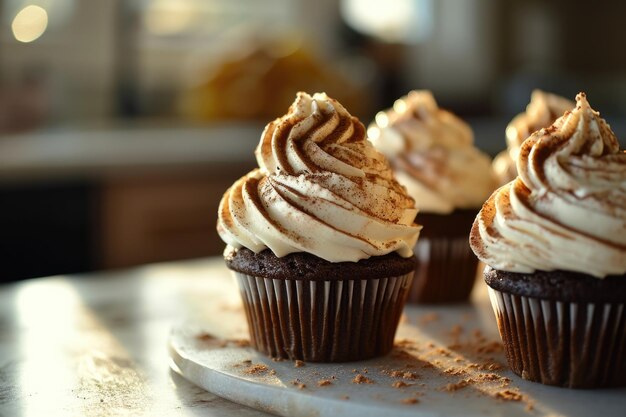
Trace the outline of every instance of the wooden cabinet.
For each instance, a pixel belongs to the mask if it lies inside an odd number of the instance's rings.
[[[100,216],[101,268],[115,268],[145,263],[215,255],[222,253],[224,246],[216,231],[217,211],[219,202],[225,190],[239,177],[249,170],[249,167],[233,166],[228,169],[216,170],[212,169],[184,172],[149,174],[116,180],[110,180],[103,184],[101,192]]]

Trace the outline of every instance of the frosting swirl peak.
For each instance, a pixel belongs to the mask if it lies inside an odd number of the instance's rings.
[[[516,163],[520,148],[524,140],[535,131],[549,126],[566,111],[571,110],[575,107],[575,103],[560,96],[536,89],[532,92],[530,102],[527,106],[525,112],[519,114],[513,118],[507,127],[505,133],[506,137],[507,149],[496,156],[494,160],[494,170],[501,184],[508,183],[517,176]]]
[[[375,121],[368,129],[368,135],[373,144],[390,159],[398,180],[407,187],[410,195],[414,198],[419,209],[425,212],[446,214],[458,209],[478,209],[482,203],[497,186],[489,157],[473,146],[473,131],[468,124],[450,112],[439,108],[430,90],[410,91],[407,96],[397,100],[391,110],[377,113]]]
[[[536,132],[523,142],[517,162],[519,176],[513,181],[497,190],[484,205],[473,226],[470,243],[480,260],[497,269],[515,272],[532,272],[536,270],[567,270],[585,273],[599,278],[626,272],[626,152],[619,149],[619,143],[609,126],[589,104],[583,92],[576,97],[577,105],[571,112],[567,112],[550,127]]]
[[[279,257],[294,252],[307,252],[331,262],[353,261],[396,251],[402,256],[410,257],[421,227],[413,223],[417,211],[413,201],[396,181],[384,156],[377,152],[366,139],[364,126],[346,111],[341,104],[322,93],[311,96],[300,92],[286,115],[266,125],[255,153],[259,167],[236,182],[222,197],[218,215],[218,234],[232,248],[246,247],[257,253],[269,247]]]

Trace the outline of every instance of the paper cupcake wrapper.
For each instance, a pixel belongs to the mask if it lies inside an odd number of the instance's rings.
[[[514,295],[489,288],[489,294],[505,349],[508,362],[513,372],[525,379],[545,384],[576,388],[588,388],[626,386],[626,316],[624,303],[584,303],[553,301]]]
[[[450,303],[467,301],[471,292],[476,279],[478,262],[469,245],[467,236],[461,237],[440,237],[434,238],[420,237],[414,251],[419,263],[408,300],[409,303]]]
[[[249,327],[252,346],[270,356],[316,362],[337,362],[361,360],[386,354],[392,349],[395,334],[413,276],[412,272],[406,275],[378,279],[322,280],[287,280],[263,278],[235,273],[239,286]]]

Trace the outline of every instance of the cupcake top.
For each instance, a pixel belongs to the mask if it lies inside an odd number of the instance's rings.
[[[311,96],[305,93],[299,93],[286,115],[267,124],[255,153],[259,167],[237,181],[226,191],[220,203],[217,228],[220,237],[233,249],[245,247],[257,253],[269,248],[278,258],[293,252],[306,252],[330,262],[355,261],[396,251],[402,257],[410,257],[421,227],[413,222],[417,211],[411,198],[395,179],[385,157],[376,151],[366,139],[364,126],[339,103],[322,92]]]
[[[409,193],[416,201],[417,206],[421,211],[440,214],[447,214],[457,209],[478,209],[491,192],[497,187],[489,157],[473,146],[473,133],[469,125],[448,111],[439,108],[430,91],[412,91],[406,96],[396,101],[392,109],[377,114],[374,123],[368,128],[368,135],[373,144],[390,159],[399,182],[406,186]]]
[[[558,95],[548,93],[537,89],[532,92],[530,102],[527,106],[525,112],[521,113],[514,117],[507,127],[505,132],[507,145],[507,149],[496,156],[493,165],[500,184],[504,184],[509,182],[517,177],[516,162],[522,142],[535,131],[550,126],[558,117],[562,116],[564,112],[574,108],[575,103]]]
[[[474,222],[470,238],[472,249],[481,260],[495,269],[514,272],[525,272],[563,270],[585,273],[599,278],[626,273],[626,152],[619,149],[619,143],[605,120],[591,108],[583,92],[576,96],[576,108],[567,112],[551,126],[536,132],[523,142],[517,162],[518,178],[494,192],[485,204]]]

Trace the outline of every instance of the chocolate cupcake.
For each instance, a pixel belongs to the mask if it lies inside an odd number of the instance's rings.
[[[253,347],[273,357],[325,362],[360,360],[389,353],[416,265],[412,251],[421,229],[414,222],[416,211],[413,201],[396,181],[384,156],[377,152],[366,139],[364,126],[337,102],[323,94],[299,94],[287,114],[267,125],[255,153],[259,167],[236,182],[223,196],[219,209],[218,232],[227,245],[224,259],[238,280]]]
[[[473,225],[470,242],[475,254],[488,265],[484,273],[509,365],[515,373],[531,381],[573,388],[590,388],[626,385],[626,189],[626,155],[607,123],[590,107],[584,94],[579,93],[575,109],[561,116],[551,127],[537,131],[523,142],[517,162],[519,177],[495,192],[483,206]]]
[[[505,133],[506,137],[507,149],[497,155],[493,162],[493,167],[500,184],[503,185],[513,180],[517,177],[516,163],[521,145],[526,138],[539,129],[548,127],[565,112],[574,108],[575,103],[560,96],[542,91],[537,89],[532,92],[530,102],[527,106],[525,112],[519,114],[513,118],[507,127]]]
[[[375,121],[368,129],[368,135],[374,146],[388,157],[398,180],[415,200],[419,212],[417,221],[425,227],[414,251],[420,263],[415,276],[408,302],[429,303],[447,303],[467,301],[475,281],[478,261],[470,250],[467,239],[473,220],[483,202],[497,186],[489,157],[473,146],[473,133],[469,125],[448,111],[439,108],[431,93],[427,91],[412,91],[406,96],[396,101],[392,109],[377,114]]]

